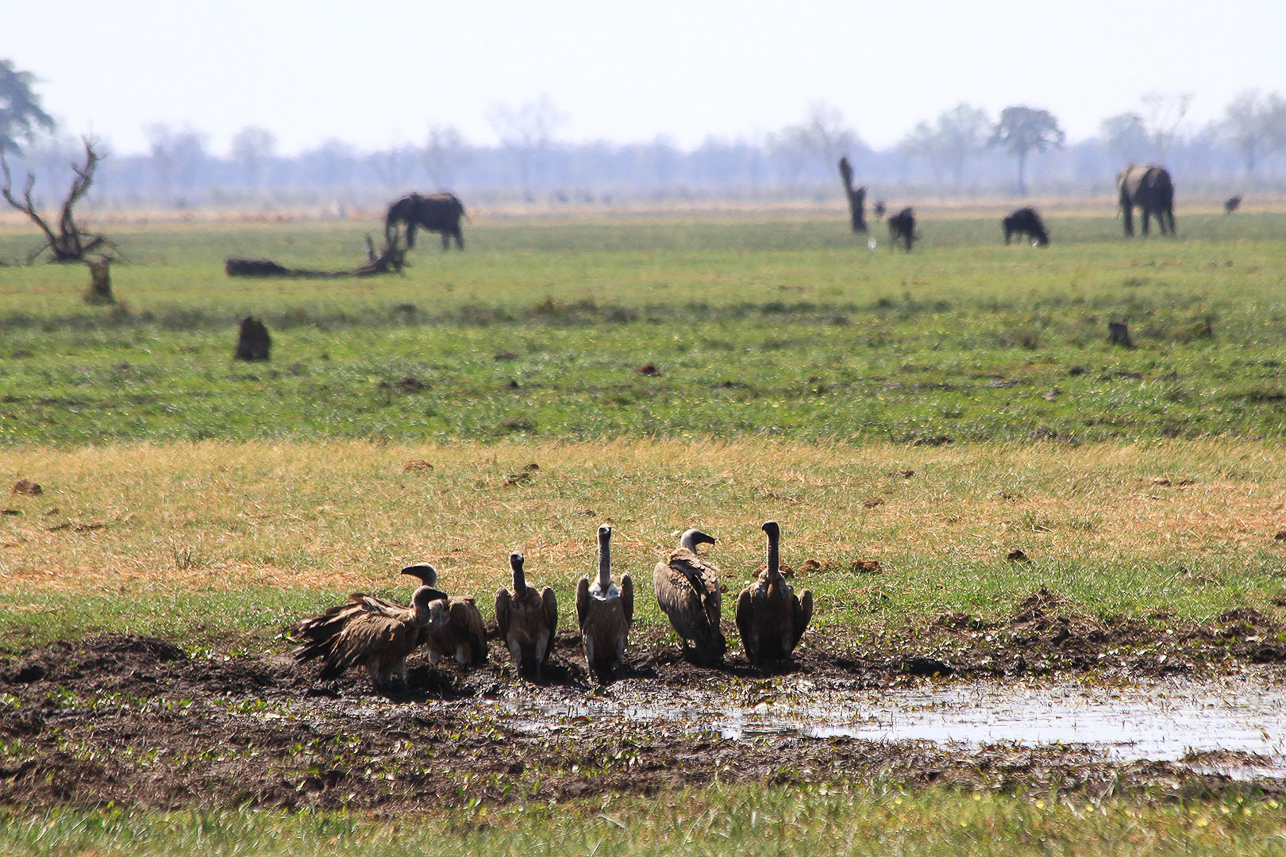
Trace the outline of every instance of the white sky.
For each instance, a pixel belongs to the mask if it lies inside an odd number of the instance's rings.
[[[429,125],[454,125],[474,144],[498,142],[487,116],[497,103],[517,107],[547,95],[565,119],[554,134],[560,140],[649,141],[662,134],[686,149],[711,136],[751,139],[804,119],[811,102],[823,101],[842,111],[846,124],[877,149],[897,142],[915,125],[964,100],[995,114],[1017,103],[1051,110],[1073,141],[1094,135],[1102,118],[1138,107],[1145,92],[1194,95],[1184,130],[1192,131],[1219,117],[1232,97],[1247,88],[1286,92],[1286,0],[899,0],[831,2],[824,0],[405,0],[377,3],[306,0],[10,0],[0,15],[0,55],[41,78],[36,90],[65,135],[96,134],[119,153],[146,151],[146,125],[191,126],[208,134],[210,151],[224,155],[235,132],[250,124],[270,129],[282,154],[295,154],[335,137],[365,150],[424,141]]]

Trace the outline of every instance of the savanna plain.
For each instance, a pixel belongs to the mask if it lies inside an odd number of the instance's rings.
[[[107,229],[129,260],[112,266],[116,305],[86,304],[83,266],[0,267],[0,854],[736,853],[969,854],[1286,854],[1286,734],[1266,723],[1254,751],[1196,747],[1164,759],[1045,732],[1038,740],[940,740],[897,733],[897,699],[916,697],[947,712],[992,697],[1160,698],[1197,688],[1212,709],[1286,694],[1286,214],[1265,206],[1224,216],[1215,205],[1179,207],[1179,236],[1124,239],[1107,203],[1048,208],[1051,247],[1002,243],[999,206],[919,211],[921,240],[910,254],[891,248],[881,223],[854,237],[840,210],[474,216],[461,254],[423,235],[403,276],[258,280],[225,277],[225,257],[267,257],[289,267],[344,270],[361,264],[369,222],[119,223]],[[561,609],[557,650],[542,682],[517,676],[493,633],[488,664],[471,672],[414,655],[405,693],[375,694],[361,670],[326,682],[289,657],[291,624],[359,591],[407,600],[402,565],[429,560],[449,593],[474,596],[488,619],[512,549],[525,552],[530,582],[554,587]],[[717,536],[706,555],[723,569],[729,658],[719,671],[688,664],[651,593],[651,570],[689,526]],[[779,520],[792,586],[813,591],[817,610],[794,660],[761,674],[744,660],[731,619],[735,595],[761,561],[764,520]],[[630,573],[639,591],[625,677],[603,688],[585,673],[573,607],[576,580],[593,570],[597,525],[612,524],[614,573]],[[273,336],[270,362],[234,361],[238,321],[256,315]],[[24,258],[37,236],[14,223],[0,229],[0,258]],[[1108,322],[1128,323],[1133,348],[1107,342]]]

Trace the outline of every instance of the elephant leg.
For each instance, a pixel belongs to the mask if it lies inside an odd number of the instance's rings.
[[[449,250],[449,246],[450,236],[449,232],[444,230],[441,234],[442,244],[443,250],[445,251]]]
[[[1149,234],[1150,219],[1152,215],[1151,208],[1147,205],[1142,206],[1142,235],[1146,238]]]
[[[406,223],[406,231],[407,245],[408,249],[413,249],[415,245],[416,222],[413,220],[408,220]]]
[[[1133,237],[1134,233],[1133,218],[1133,202],[1122,204],[1124,231],[1125,236],[1129,237]]]
[[[458,226],[454,229],[454,237],[457,245],[457,249],[462,251],[464,248],[463,244],[462,233]]]

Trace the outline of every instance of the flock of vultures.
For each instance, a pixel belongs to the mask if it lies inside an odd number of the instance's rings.
[[[409,606],[361,593],[352,594],[348,601],[295,624],[293,635],[301,644],[292,652],[298,661],[323,658],[322,678],[333,678],[353,666],[365,667],[377,691],[405,688],[408,656],[424,646],[433,663],[454,657],[462,667],[477,666],[488,658],[484,618],[471,597],[451,597],[435,587],[438,574],[431,564],[404,567],[402,573],[421,579]],[[698,529],[684,531],[678,547],[656,565],[652,576],[656,598],[680,638],[685,656],[711,668],[720,666],[728,645],[720,627],[722,599],[718,568],[697,554],[698,547],[716,540]],[[780,526],[773,520],[761,525],[767,537],[767,561],[736,599],[736,623],[747,658],[757,668],[789,658],[809,624],[813,609],[812,595],[807,589],[796,595],[783,575],[779,554]],[[624,671],[627,640],[634,613],[634,588],[628,573],[612,579],[610,548],[611,526],[598,527],[598,572],[594,580],[582,576],[577,587],[576,616],[589,672],[604,682]],[[538,679],[553,650],[559,609],[552,587],[540,592],[526,581],[523,553],[510,554],[514,586],[496,593],[495,614],[500,635],[518,671]]]

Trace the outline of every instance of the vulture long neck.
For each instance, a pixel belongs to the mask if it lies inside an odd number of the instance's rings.
[[[526,594],[527,586],[525,579],[524,564],[524,558],[519,554],[513,554],[511,557],[511,567],[513,575],[513,593],[515,598],[521,598]]]
[[[610,529],[605,528],[599,532],[599,556],[598,587],[605,595],[611,585],[610,564]]]
[[[767,556],[766,561],[767,571],[767,575],[770,580],[780,579],[779,536],[779,532],[774,528],[767,531]]]

